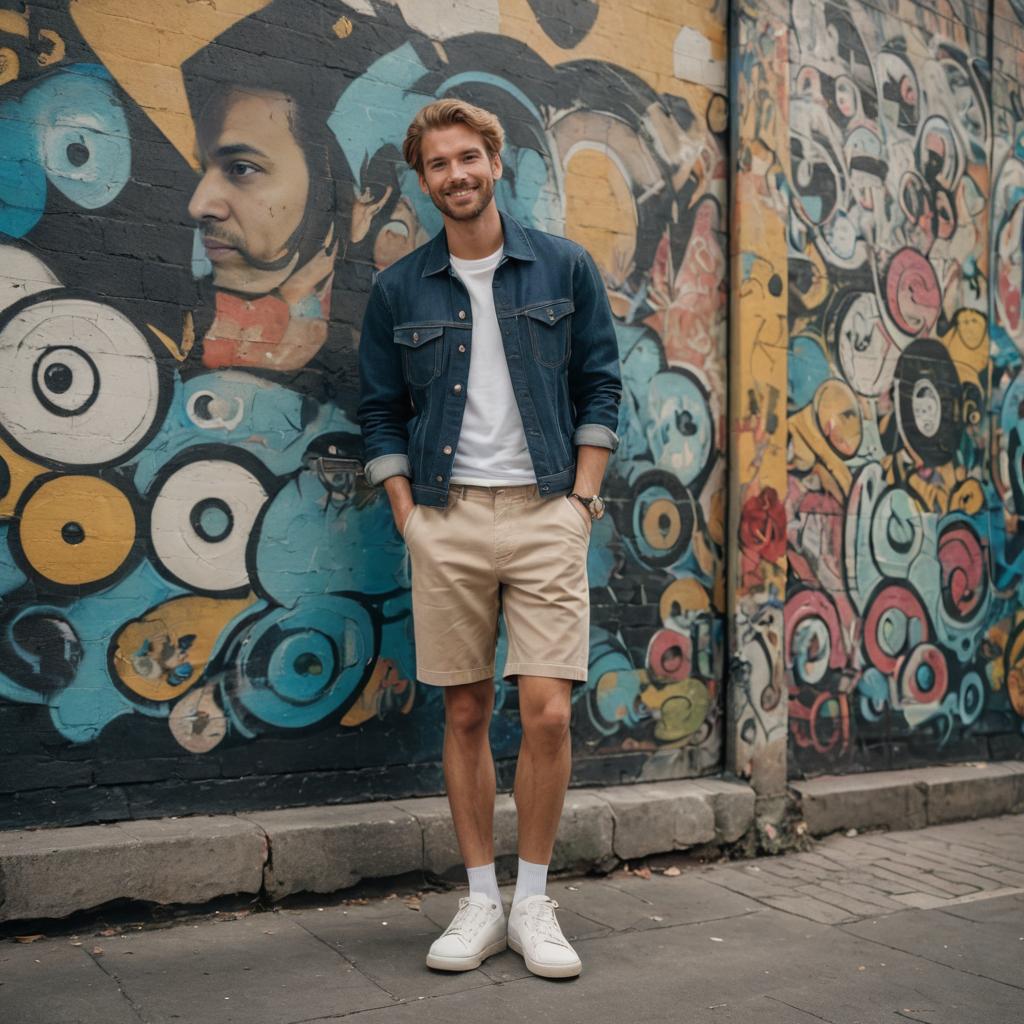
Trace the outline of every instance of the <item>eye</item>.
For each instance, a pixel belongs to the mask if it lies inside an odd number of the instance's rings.
[[[228,165],[227,172],[230,177],[241,178],[248,177],[254,174],[261,172],[262,169],[253,163],[246,161],[234,161]]]

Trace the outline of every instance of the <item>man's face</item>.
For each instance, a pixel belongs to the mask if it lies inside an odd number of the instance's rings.
[[[495,181],[501,177],[502,167],[499,155],[489,157],[484,140],[479,134],[461,123],[446,128],[427,131],[422,138],[421,151],[423,166],[420,183],[422,189],[446,218],[456,221],[469,221],[479,216],[493,200]]]
[[[284,94],[275,92],[238,91],[228,96],[220,126],[212,129],[201,148],[202,176],[188,206],[189,213],[200,225],[207,255],[213,265],[213,282],[218,287],[253,294],[267,293],[291,276],[299,259],[294,236],[303,219],[310,186],[307,162],[292,130],[293,101]]]

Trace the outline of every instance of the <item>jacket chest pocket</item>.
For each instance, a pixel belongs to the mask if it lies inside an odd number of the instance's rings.
[[[440,374],[442,366],[444,328],[440,326],[407,326],[394,329],[394,342],[402,348],[403,370],[408,383],[417,387],[427,386]]]
[[[562,367],[568,359],[571,316],[575,308],[571,300],[562,300],[524,309],[523,314],[527,323],[533,355],[540,364],[549,367]]]

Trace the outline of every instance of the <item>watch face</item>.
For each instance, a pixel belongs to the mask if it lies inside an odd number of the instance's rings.
[[[603,498],[599,496],[595,496],[590,503],[590,511],[593,519],[598,519],[602,518],[605,512],[605,502]]]

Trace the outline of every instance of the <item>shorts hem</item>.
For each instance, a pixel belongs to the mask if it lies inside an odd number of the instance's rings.
[[[470,669],[464,669],[452,671],[440,671],[417,669],[417,680],[425,684],[441,686],[459,685],[478,681],[489,678],[493,680],[495,667],[493,663],[491,665]]]
[[[527,675],[569,680],[578,683],[588,681],[588,668],[570,664],[518,662],[508,661],[504,668],[503,677]]]

